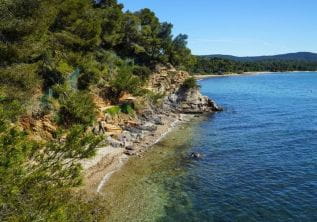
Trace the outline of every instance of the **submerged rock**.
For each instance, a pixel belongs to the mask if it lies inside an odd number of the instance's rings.
[[[191,158],[196,159],[200,159],[202,155],[200,153],[196,152],[192,152],[190,156]]]

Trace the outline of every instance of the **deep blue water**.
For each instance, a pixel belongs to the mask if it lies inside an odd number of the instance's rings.
[[[200,81],[202,92],[215,100],[224,108],[223,112],[212,115],[198,125],[188,151],[195,151],[200,152],[205,156],[199,161],[195,161],[185,164],[186,175],[175,179],[179,183],[178,192],[174,193],[173,182],[166,183],[166,187],[172,195],[170,205],[166,207],[166,215],[160,221],[259,221],[271,222],[278,221],[294,221],[313,222],[317,221],[317,73],[282,73],[280,74],[264,74],[252,76],[238,76],[213,78]],[[187,201],[182,202],[181,192],[185,194]]]

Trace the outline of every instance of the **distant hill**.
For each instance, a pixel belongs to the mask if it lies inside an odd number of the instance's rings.
[[[256,56],[244,57],[240,57],[229,55],[223,55],[219,54],[211,55],[205,55],[200,57],[211,58],[219,58],[228,59],[241,62],[247,62],[266,61],[270,60],[283,61],[291,61],[289,60],[296,61],[315,62],[317,62],[317,53],[305,52],[299,52],[295,53],[292,53],[276,55],[268,56]]]

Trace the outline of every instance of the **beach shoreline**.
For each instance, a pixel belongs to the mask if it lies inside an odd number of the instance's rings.
[[[240,74],[236,73],[231,73],[220,75],[213,74],[201,75],[194,75],[194,78],[197,80],[210,79],[208,78],[224,77],[241,76],[253,75],[266,74],[273,74],[286,73],[290,73],[307,72],[317,72],[315,71],[296,71],[278,72],[264,71],[258,72],[245,72]]]
[[[90,192],[94,192],[100,193],[113,174],[121,169],[124,165],[131,157],[142,158],[144,153],[149,151],[154,145],[158,143],[163,139],[170,133],[175,130],[184,123],[188,122],[196,116],[192,114],[171,113],[162,117],[162,125],[158,126],[157,130],[151,132],[147,132],[142,140],[133,144],[133,147],[135,154],[132,156],[126,154],[126,149],[122,148],[117,148],[110,146],[100,147],[97,151],[96,155],[92,158],[84,161],[81,163],[84,170],[84,181],[83,190]]]

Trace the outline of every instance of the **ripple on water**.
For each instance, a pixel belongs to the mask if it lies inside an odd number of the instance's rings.
[[[121,171],[116,173],[105,188],[105,194],[109,199],[111,210],[110,221],[209,221],[213,222],[248,221],[264,222],[271,221],[304,221],[312,222],[317,221],[317,95],[317,81],[317,73],[298,73],[294,74],[282,74],[216,78],[200,81],[203,93],[209,95],[225,107],[225,111],[205,118],[169,135],[163,142],[156,145],[152,151],[146,154],[144,159],[129,162]],[[187,157],[192,152],[200,152],[204,155],[201,160],[194,160]]]

